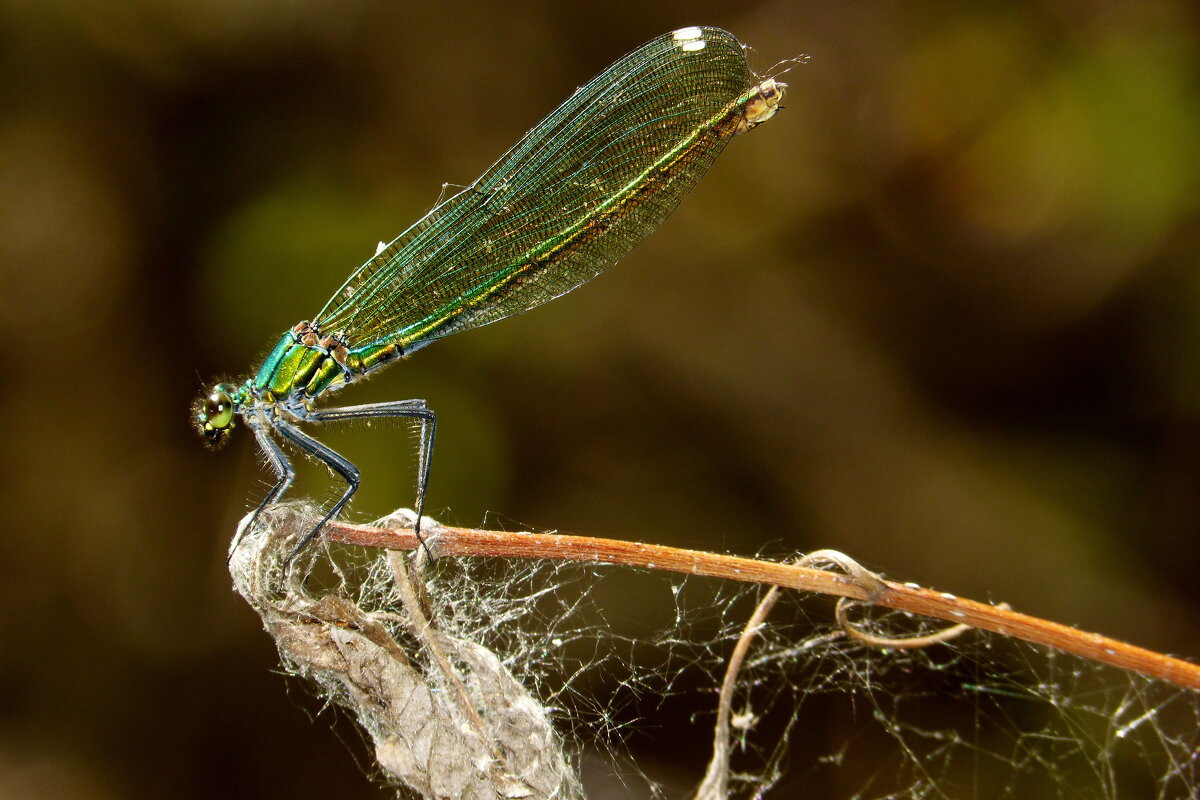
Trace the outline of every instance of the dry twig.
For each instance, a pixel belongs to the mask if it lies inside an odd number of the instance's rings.
[[[579,536],[494,531],[442,526],[427,544],[435,556],[486,556],[608,563],[765,584],[837,596],[993,632],[1139,673],[1189,689],[1200,689],[1200,665],[1057,623],[1013,611],[1006,605],[990,605],[906,583],[887,582],[871,573],[865,583],[863,576],[814,569],[804,566],[627,541]],[[418,544],[410,529],[382,528],[338,522],[329,524],[324,534],[332,541],[361,546],[403,550],[413,550]]]

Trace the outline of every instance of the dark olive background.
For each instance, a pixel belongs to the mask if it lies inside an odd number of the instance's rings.
[[[1200,86],[1200,18],[1185,0],[1011,3],[872,2],[452,3],[433,8],[378,0],[52,2],[0,4],[0,261],[4,533],[0,540],[0,793],[10,798],[388,797],[360,773],[364,747],[343,719],[335,735],[304,688],[273,673],[278,658],[256,619],[230,589],[223,556],[236,522],[267,484],[249,435],[209,454],[189,427],[188,404],[215,377],[241,377],[285,329],[314,313],[354,266],[434,204],[443,182],[466,184],[575,87],[644,40],[686,24],[722,25],[753,46],[756,68],[807,52],[813,60],[790,71],[786,110],[730,147],[680,211],[622,263],[580,291],[525,316],[438,343],[341,397],[348,402],[424,396],[441,415],[429,510],[447,520],[478,525],[492,511],[506,524],[748,553],[840,548],[877,570],[1186,655],[1196,655],[1200,451]],[[411,446],[405,432],[367,429],[326,436],[362,467],[366,481],[352,516],[365,519],[411,503]],[[684,789],[700,776],[708,733],[685,713],[631,746],[644,768]],[[606,593],[606,617],[614,627],[647,614],[645,595]],[[298,493],[327,497],[326,478],[311,472]]]

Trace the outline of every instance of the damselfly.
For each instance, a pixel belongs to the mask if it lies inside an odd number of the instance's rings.
[[[613,264],[656,228],[702,177],[730,139],[771,118],[777,112],[786,84],[754,76],[747,65],[745,47],[728,32],[712,27],[688,27],[658,37],[626,55],[573,94],[468,187],[445,200],[351,274],[317,314],[284,333],[255,374],[239,385],[220,383],[196,403],[193,416],[201,433],[214,444],[222,441],[240,418],[254,434],[278,480],[242,530],[248,530],[259,512],[286,492],[295,474],[281,442],[328,466],[346,482],[345,491],[293,551],[293,557],[342,511],[360,485],[360,472],[350,461],[300,429],[300,424],[392,417],[416,419],[420,426],[416,506],[418,539],[435,435],[435,415],[423,398],[325,409],[316,405],[324,394],[340,389],[442,337],[519,314],[574,289]]]

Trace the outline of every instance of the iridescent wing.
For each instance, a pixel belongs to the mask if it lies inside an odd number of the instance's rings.
[[[351,349],[394,342],[406,353],[442,336],[518,314],[574,289],[619,260],[668,216],[737,132],[753,87],[743,45],[727,32],[714,28],[685,28],[652,40],[607,68],[529,132],[471,186],[444,201],[351,275],[313,322],[323,331],[341,335]]]

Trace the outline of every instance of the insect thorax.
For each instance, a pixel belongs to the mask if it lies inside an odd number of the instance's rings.
[[[338,388],[402,355],[399,347],[392,344],[371,345],[352,349],[341,336],[322,332],[316,325],[305,321],[283,334],[252,380],[253,388],[256,394],[268,393],[273,397],[298,399],[313,398],[327,390]]]

